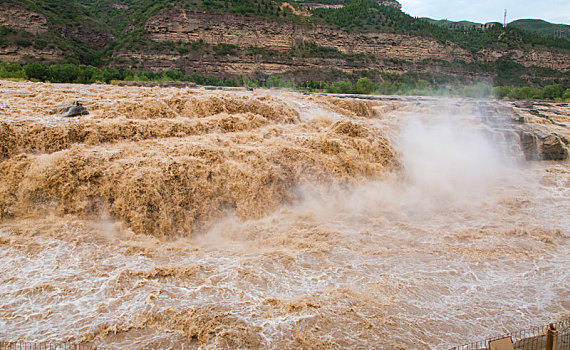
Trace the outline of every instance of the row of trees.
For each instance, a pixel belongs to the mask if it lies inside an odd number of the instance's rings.
[[[570,100],[570,88],[565,88],[559,84],[551,84],[541,88],[525,86],[526,87],[514,87],[506,86],[494,87],[485,82],[478,82],[474,84],[460,85],[450,85],[432,86],[425,80],[419,80],[415,82],[407,83],[395,81],[396,82],[384,82],[380,84],[375,84],[371,82],[366,78],[360,78],[356,83],[352,83],[350,80],[346,79],[325,85],[326,91],[332,93],[349,93],[368,94],[372,93],[386,95],[409,95],[432,96],[453,96],[458,97],[481,98],[493,97],[499,99],[540,99],[560,101],[565,100]]]
[[[25,64],[0,62],[0,78],[7,78],[58,83],[75,83],[88,84],[96,82],[110,83],[115,80],[132,81],[180,81],[193,82],[199,85],[230,86],[238,87],[243,86],[288,89],[299,89],[313,91],[325,91],[331,93],[380,94],[391,95],[423,95],[472,97],[481,98],[494,96],[499,99],[535,99],[570,100],[570,89],[560,84],[550,84],[542,88],[526,86],[522,87],[502,86],[493,88],[488,82],[481,82],[468,84],[448,83],[438,85],[423,79],[406,74],[400,75],[388,73],[378,75],[367,72],[370,77],[376,77],[375,82],[367,77],[352,76],[351,79],[345,78],[334,82],[316,81],[296,81],[285,79],[280,75],[276,75],[258,78],[231,77],[221,78],[214,76],[204,76],[197,73],[186,75],[180,70],[167,70],[161,73],[155,72],[135,72],[125,69],[118,69],[106,68],[101,70],[93,66],[84,65],[62,64],[45,65],[40,63],[33,63]]]
[[[8,63],[0,61],[0,78],[27,80],[57,83],[70,83],[89,84],[97,82],[108,83],[115,81],[176,81],[193,82],[199,85],[232,86],[249,86],[286,87],[295,88],[296,86],[290,82],[285,83],[280,76],[271,77],[266,80],[244,78],[240,76],[234,77],[221,78],[214,76],[204,76],[197,73],[186,75],[181,70],[167,70],[163,72],[152,72],[144,71],[134,72],[125,68],[118,69],[108,68],[100,69],[90,65],[56,64],[49,65],[38,63],[30,63],[23,65],[19,63]]]
[[[501,99],[505,98],[516,99],[523,99],[527,100],[534,99],[566,100],[570,100],[570,88],[565,89],[559,84],[550,84],[541,89],[534,87],[515,87],[503,86],[494,88],[493,93],[495,97]]]

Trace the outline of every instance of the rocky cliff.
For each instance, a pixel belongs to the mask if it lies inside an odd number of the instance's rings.
[[[245,16],[221,12],[169,7],[156,11],[153,15],[129,20],[120,31],[100,23],[90,17],[78,17],[73,21],[53,20],[53,13],[47,16],[12,3],[0,5],[0,26],[10,29],[13,33],[0,39],[0,60],[25,62],[30,60],[61,61],[73,54],[73,60],[90,63],[86,58],[99,56],[111,66],[140,70],[161,71],[167,69],[181,69],[189,73],[194,72],[224,76],[250,76],[256,72],[267,74],[286,74],[294,72],[303,79],[335,78],[330,72],[337,69],[349,73],[372,69],[393,73],[416,72],[433,72],[466,77],[489,77],[490,71],[470,70],[469,65],[495,61],[501,57],[506,56],[527,67],[536,66],[549,68],[562,72],[570,72],[570,54],[568,50],[512,47],[504,43],[476,50],[462,47],[450,41],[442,41],[433,37],[376,31],[346,31],[320,21],[313,21],[306,17],[294,20],[279,17]],[[317,52],[295,52],[299,46],[312,45]],[[399,3],[392,0],[378,1],[383,5],[399,8]],[[117,7],[111,6],[114,11],[135,11],[134,5],[129,7]],[[197,49],[188,47],[194,42],[204,46]],[[215,50],[216,46],[230,48],[227,50]],[[134,36],[141,46],[130,41]]]
[[[562,71],[569,71],[570,54],[559,51],[534,49],[530,50],[514,49],[483,49],[474,54],[450,42],[443,43],[433,38],[391,33],[351,33],[326,25],[304,25],[286,22],[270,22],[265,20],[225,14],[209,13],[174,8],[163,10],[148,19],[144,26],[145,35],[153,41],[164,42],[194,42],[201,40],[210,45],[232,45],[238,48],[246,49],[251,47],[285,53],[304,43],[314,43],[321,46],[332,47],[347,55],[361,55],[360,59],[350,60],[343,59],[295,57],[271,57],[231,54],[214,56],[206,54],[184,53],[163,51],[159,53],[139,52],[124,49],[116,51],[114,57],[136,62],[146,69],[159,70],[176,67],[182,67],[204,73],[219,73],[231,75],[248,75],[257,70],[270,74],[283,73],[293,70],[308,70],[337,68],[346,71],[374,68],[400,73],[412,68],[415,63],[429,61],[466,62],[491,62],[505,55],[510,56],[516,61],[526,66],[540,66]],[[465,74],[445,68],[432,66],[423,69],[429,71],[445,71],[451,74]],[[371,58],[369,61],[362,59],[362,55]],[[393,61],[401,61],[396,66]]]
[[[424,38],[400,34],[380,33],[350,33],[327,26],[306,26],[284,22],[270,22],[225,14],[217,14],[191,11],[180,9],[166,9],[149,19],[144,28],[150,38],[157,41],[193,41],[201,39],[212,44],[230,44],[242,47],[248,47],[253,46],[265,49],[281,51],[291,50],[294,46],[304,42],[309,42],[324,46],[333,47],[344,53],[373,55],[380,58],[388,58],[412,61],[419,61],[425,59],[436,59],[449,60],[460,59],[468,62],[472,60],[472,55],[454,44],[443,44],[432,38]]]
[[[26,10],[6,4],[0,4],[0,26],[4,26],[34,34],[42,33],[48,31],[48,23],[47,19],[44,15]]]

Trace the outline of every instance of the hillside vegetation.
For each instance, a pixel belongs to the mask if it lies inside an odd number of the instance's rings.
[[[44,34],[32,36],[2,27],[0,44],[15,43],[19,45],[55,45],[64,50],[70,59],[77,59],[80,63],[101,65],[107,54],[119,44],[124,42],[135,33],[140,33],[147,19],[162,9],[175,7],[213,12],[225,12],[239,15],[258,17],[275,20],[309,24],[324,23],[342,28],[348,31],[402,33],[435,38],[443,42],[450,41],[473,51],[500,43],[506,43],[515,47],[537,46],[570,50],[570,40],[541,36],[531,31],[550,34],[557,25],[550,25],[542,21],[523,20],[514,22],[505,30],[505,35],[499,36],[504,28],[489,30],[470,27],[470,22],[453,22],[446,24],[412,17],[395,8],[383,6],[372,0],[320,1],[335,4],[346,4],[342,9],[313,9],[310,17],[293,13],[291,8],[300,6],[300,1],[291,1],[291,7],[285,7],[281,1],[269,0],[206,0],[202,1],[190,0],[127,0],[119,2],[115,0],[5,0],[7,4],[12,4],[45,15],[50,23],[50,30]],[[96,48],[71,29],[89,27],[94,33],[111,38],[104,48]]]
[[[17,27],[0,26],[0,49],[11,47],[40,50],[60,50],[62,59],[56,62],[44,57],[24,56],[20,64],[42,63],[42,67],[74,65],[75,69],[66,68],[74,78],[52,78],[46,73],[33,79],[56,81],[106,81],[133,76],[142,68],[117,56],[116,52],[173,53],[211,59],[233,57],[237,60],[253,56],[272,61],[292,62],[297,58],[322,58],[356,62],[363,68],[355,69],[352,73],[333,69],[325,73],[290,72],[286,78],[293,81],[295,85],[314,83],[324,80],[331,82],[347,80],[354,84],[361,78],[366,78],[376,84],[386,83],[402,83],[414,86],[420,80],[427,81],[430,86],[453,83],[460,84],[474,82],[464,77],[481,76],[493,78],[496,85],[533,85],[540,88],[550,84],[559,84],[564,88],[570,87],[570,73],[543,67],[525,67],[515,61],[508,55],[492,62],[479,59],[479,52],[486,49],[515,50],[545,50],[570,54],[570,40],[549,35],[552,27],[535,21],[515,21],[505,29],[501,26],[484,29],[471,22],[447,22],[411,17],[397,8],[379,5],[375,0],[327,0],[305,1],[246,0],[44,0],[4,0],[0,8],[15,7],[45,16],[48,23],[47,30],[35,34]],[[378,63],[378,58],[371,55],[345,53],[324,43],[304,42],[298,43],[287,52],[264,49],[253,46],[243,47],[227,44],[211,44],[201,39],[193,42],[156,41],[149,38],[145,28],[148,19],[169,7],[211,13],[227,14],[271,22],[288,23],[304,26],[325,25],[351,33],[395,33],[433,39],[445,44],[452,43],[472,54],[472,62],[426,60],[418,63],[384,59],[383,65],[411,73],[397,77],[366,68],[367,64]],[[301,5],[306,2],[345,6],[341,8],[310,8]],[[177,71],[183,76],[201,75],[194,72],[172,67],[170,71]],[[202,79],[212,81],[238,77],[210,77],[205,73]],[[253,78],[263,82],[270,78],[258,71]],[[431,66],[439,73],[425,72]],[[109,73],[111,67],[122,74]],[[417,69],[424,69],[424,73],[417,73]]]
[[[570,39],[570,25],[560,24],[555,24],[547,22],[543,20],[537,19],[521,19],[509,23],[509,26],[524,30],[545,36],[551,36],[566,39]]]
[[[507,26],[519,29],[543,36],[548,36],[563,39],[570,39],[570,25],[550,23],[539,19],[521,19],[510,22]],[[444,19],[442,20],[436,20],[425,17],[422,17],[421,19],[445,28],[452,29],[475,29],[483,27],[484,24],[470,21],[452,21]]]

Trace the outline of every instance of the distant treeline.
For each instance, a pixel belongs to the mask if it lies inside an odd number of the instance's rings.
[[[30,63],[23,65],[19,63],[8,63],[0,61],[0,78],[26,80],[57,83],[72,83],[89,84],[98,82],[103,83],[113,83],[113,81],[160,81],[164,82],[173,81],[191,82],[201,85],[240,87],[246,86],[251,87],[294,89],[309,91],[325,91],[331,93],[360,94],[413,95],[450,96],[483,98],[488,97],[518,99],[537,99],[570,100],[570,87],[559,84],[550,84],[543,87],[517,86],[501,86],[493,88],[492,83],[484,81],[465,83],[448,83],[435,84],[420,78],[420,74],[406,73],[401,75],[390,73],[363,71],[362,74],[367,73],[373,80],[353,74],[348,78],[340,79],[333,82],[321,81],[296,81],[285,79],[280,75],[276,75],[259,78],[232,77],[222,78],[214,76],[204,76],[197,73],[186,75],[178,70],[167,70],[161,73],[144,71],[136,72],[124,68],[119,69],[107,68],[101,70],[96,67],[87,65]],[[374,79],[382,82],[373,82]]]
[[[365,94],[400,95],[439,96],[449,96],[460,97],[481,98],[494,97],[498,99],[545,99],[561,101],[562,100],[570,100],[570,88],[564,89],[562,85],[558,84],[554,84],[548,85],[543,88],[529,87],[511,87],[507,86],[495,87],[485,82],[479,82],[463,86],[446,85],[432,87],[426,80],[419,80],[413,84],[398,82],[386,82],[379,84],[373,84],[366,78],[361,78],[355,84],[348,80],[337,81],[325,87],[326,91],[332,93],[352,93]]]
[[[134,72],[130,70],[122,68],[118,69],[108,68],[100,69],[96,67],[88,65],[62,64],[52,64],[30,63],[23,65],[19,63],[6,63],[0,61],[0,78],[22,79],[26,80],[57,83],[72,83],[89,84],[97,82],[108,83],[115,81],[176,81],[193,82],[199,85],[232,86],[243,86],[247,84],[259,84],[259,82],[241,78],[243,77],[221,79],[214,76],[205,76],[195,73],[188,75],[184,75],[180,70],[167,70],[161,73],[144,71]]]

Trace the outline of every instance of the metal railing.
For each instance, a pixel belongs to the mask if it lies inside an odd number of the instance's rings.
[[[95,349],[97,348],[90,345],[84,344],[58,343],[54,343],[46,342],[41,343],[23,342],[0,342],[0,350],[88,350]]]
[[[505,343],[512,343],[512,349],[517,350],[570,350],[570,317],[563,320],[543,326],[526,329],[472,343],[454,347],[452,350],[480,350],[507,349],[503,347]],[[499,347],[493,346],[500,343],[504,344]]]

